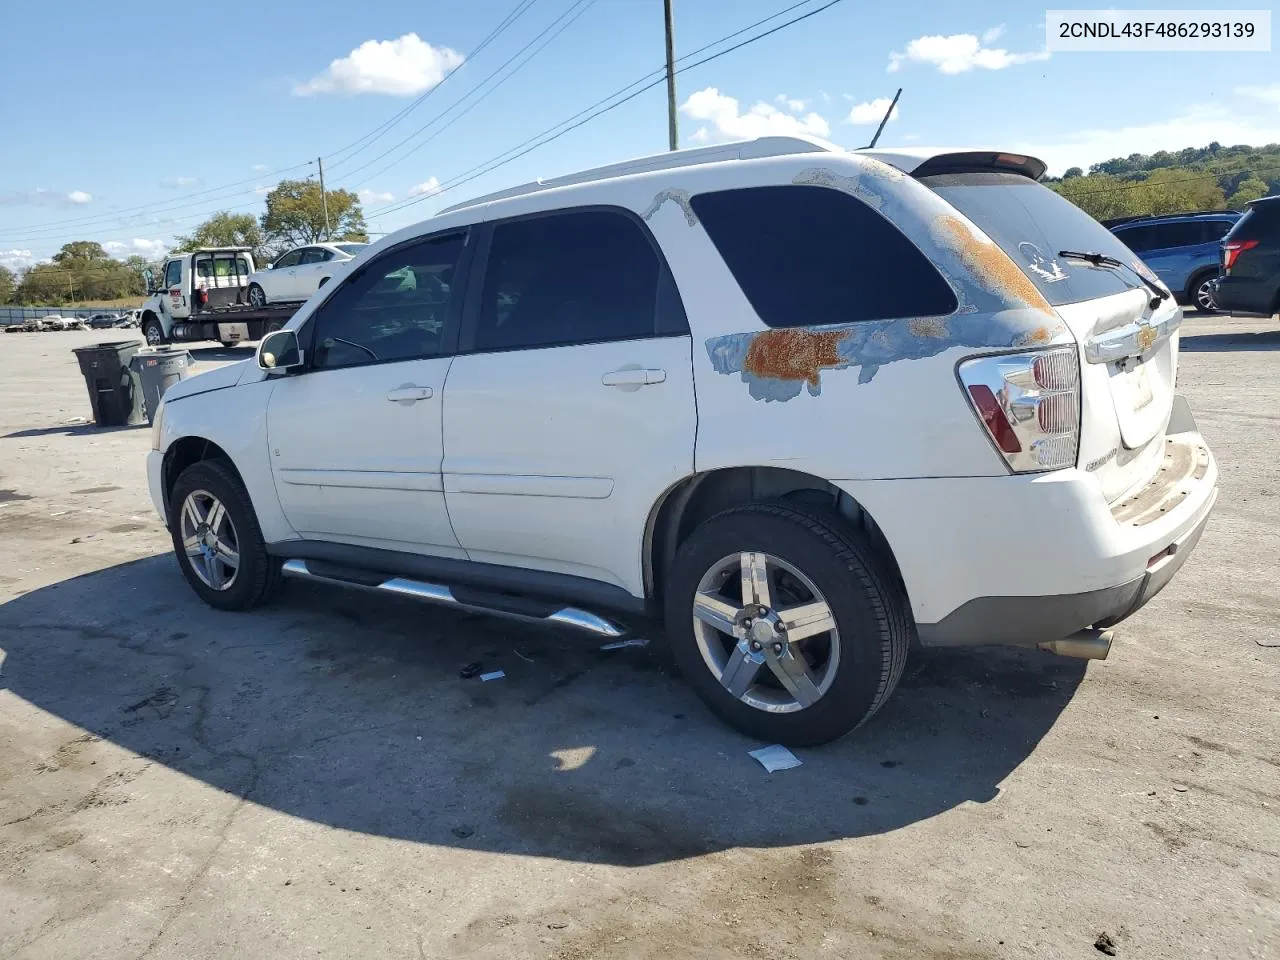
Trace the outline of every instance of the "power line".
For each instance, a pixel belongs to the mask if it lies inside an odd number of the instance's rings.
[[[350,144],[335,151],[329,155],[334,167],[349,160],[364,149],[364,145],[339,160],[338,155],[346,152],[351,148],[368,141],[367,146],[377,140],[444,85],[453,75],[461,70],[493,41],[534,5],[539,0],[520,0],[508,15],[471,51],[466,56],[462,63],[445,75],[438,84],[426,91],[412,102],[374,130]]]
[[[555,20],[466,94],[397,143],[377,156],[353,170],[345,172],[344,178],[349,178],[388,156],[429,128],[472,96],[568,16],[573,15],[546,43],[551,42],[593,4],[596,0],[573,0],[569,7]],[[473,108],[542,49],[536,51],[518,65],[492,88],[425,141],[432,139],[454,122]],[[360,182],[365,183],[401,162],[414,150],[410,150],[403,156]]]
[[[369,211],[367,216],[372,217],[398,211],[456,188],[497,169],[555,140],[636,98],[666,80],[666,67],[645,75],[650,77],[657,73],[658,77],[620,99],[615,98],[644,80],[634,82],[562,122],[483,163],[453,178],[431,193]],[[678,74],[696,68],[735,51],[835,6],[843,0],[829,0],[821,6],[714,54],[681,67],[674,72]],[[751,29],[747,26],[680,59],[685,59]],[[803,4],[796,4],[756,24],[766,22]],[[589,112],[605,103],[609,105],[593,112]]]
[[[1080,192],[1073,192],[1073,196],[1084,196],[1097,195],[1130,189],[1136,189],[1149,186],[1160,187],[1177,183],[1189,182],[1212,178],[1216,179],[1243,174],[1247,177],[1257,176],[1263,171],[1259,170],[1240,170],[1215,173],[1210,172],[1174,179],[1161,180],[1153,183],[1149,180],[1123,182],[1113,186]],[[1270,173],[1280,172],[1280,167],[1272,169],[1262,168]],[[1078,179],[1088,179],[1087,175]],[[1065,179],[1057,182],[1066,183]]]

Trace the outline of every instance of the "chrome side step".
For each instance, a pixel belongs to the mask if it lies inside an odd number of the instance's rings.
[[[345,587],[351,587],[386,592],[428,602],[451,606],[460,609],[529,622],[569,627],[603,638],[617,638],[625,635],[626,631],[616,624],[592,613],[573,607],[562,607],[548,614],[526,612],[459,599],[450,587],[398,577],[379,579],[381,575],[362,572],[362,579],[351,579],[312,572],[305,560],[291,559],[283,564],[282,571],[285,576]]]

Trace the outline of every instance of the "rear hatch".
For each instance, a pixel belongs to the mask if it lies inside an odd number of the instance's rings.
[[[1257,301],[1246,306],[1266,313],[1273,304],[1275,289],[1280,283],[1280,197],[1270,197],[1251,202],[1244,214],[1222,240],[1222,273],[1225,283],[1242,291],[1244,300]]]
[[[1177,360],[1177,330],[1182,314],[1170,295],[1152,310],[1154,295],[1134,271],[1157,283],[1156,278],[1117,237],[1073,204],[1021,172],[982,170],[930,173],[927,164],[916,170],[917,178],[971,220],[1008,254],[1053,306],[1078,340],[1081,365],[1081,429],[1077,465],[1097,478],[1109,503],[1148,481],[1157,467],[1172,406]],[[1127,268],[1099,266],[1059,256],[1063,250],[1096,253],[1119,259]]]

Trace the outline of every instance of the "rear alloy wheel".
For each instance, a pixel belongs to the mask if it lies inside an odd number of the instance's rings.
[[[249,304],[256,309],[261,309],[266,306],[267,302],[264,290],[256,283],[248,285],[247,296]]]
[[[761,503],[727,511],[704,522],[681,546],[668,579],[665,617],[673,654],[689,683],[715,713],[747,736],[795,746],[822,744],[840,737],[868,719],[889,696],[901,675],[911,635],[905,600],[871,543],[836,516],[788,503]]]
[[[1211,274],[1196,281],[1193,286],[1191,299],[1198,310],[1204,313],[1217,313],[1218,309],[1213,294],[1213,285],[1217,275]]]

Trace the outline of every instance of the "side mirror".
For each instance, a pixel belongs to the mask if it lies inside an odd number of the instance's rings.
[[[257,354],[257,361],[260,368],[269,372],[284,371],[302,366],[303,359],[296,331],[292,330],[278,330],[268,335],[260,342]]]

